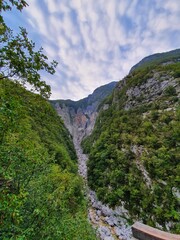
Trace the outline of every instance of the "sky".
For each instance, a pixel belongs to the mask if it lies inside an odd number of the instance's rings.
[[[130,68],[146,56],[156,53],[169,51],[180,47],[180,0],[27,0],[28,6],[21,12],[14,10],[5,14],[5,22],[16,32],[19,26],[25,27],[29,33],[29,38],[33,40],[38,48],[42,46],[50,61],[54,59],[59,63],[53,76],[48,74],[43,73],[42,77],[51,87],[52,92],[51,99],[67,99],[78,100],[87,96],[91,93],[98,87],[113,81],[119,81],[128,74]]]

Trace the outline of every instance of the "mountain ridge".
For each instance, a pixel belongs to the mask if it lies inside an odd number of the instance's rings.
[[[76,101],[77,100],[66,99],[65,101],[64,99],[50,100],[51,104],[53,105],[58,102],[58,103],[68,105],[69,107],[73,107],[76,111],[79,107],[84,108],[85,108],[93,102],[98,101],[96,100],[100,101],[110,93],[114,88],[117,84],[119,82],[114,81],[107,84],[101,86],[97,88],[90,94],[86,97]]]
[[[144,58],[136,64],[131,68],[129,73],[130,73],[136,70],[140,69],[144,67],[149,67],[156,64],[160,64],[167,63],[168,65],[168,62],[171,63],[174,61],[180,61],[180,49],[177,49],[166,52],[160,53],[156,53],[148,56]]]
[[[90,118],[87,112],[88,106],[87,102],[83,105],[81,101],[79,106],[73,109],[74,102],[70,101],[71,105],[70,109],[66,106],[64,102],[55,106],[56,111],[63,117],[65,123],[73,137],[74,144],[80,158],[79,165],[79,172],[87,182],[92,192],[90,199],[92,206],[94,206],[93,215],[96,219],[107,219],[103,223],[106,227],[107,232],[111,231],[113,226],[117,227],[116,237],[124,237],[128,240],[131,233],[129,226],[136,221],[140,221],[148,225],[171,232],[180,233],[178,222],[179,204],[178,171],[179,167],[178,162],[178,132],[180,86],[179,82],[180,76],[180,52],[175,51],[172,62],[172,52],[163,60],[165,53],[156,55],[152,58],[147,57],[147,61],[132,71],[116,85],[111,94],[101,100],[95,108],[95,115],[90,115],[93,119],[91,127],[88,133],[87,122]],[[85,158],[80,147],[80,143],[82,145],[84,152],[89,154],[89,160]],[[104,209],[107,204],[109,211],[104,211]],[[126,226],[122,232],[120,225]],[[112,209],[118,209],[118,213],[113,211]],[[98,223],[99,229],[103,226]],[[102,208],[98,202],[101,201]],[[107,228],[107,223],[110,224]]]

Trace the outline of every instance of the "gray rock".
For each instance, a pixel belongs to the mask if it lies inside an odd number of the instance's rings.
[[[104,237],[111,237],[111,233],[108,227],[102,226],[101,225],[98,229],[99,235],[100,233],[100,238],[103,240],[106,238]]]
[[[111,217],[105,217],[105,221],[108,225],[113,226],[117,226],[118,224],[117,218],[113,216],[109,216]]]
[[[101,204],[98,202],[94,201],[92,205],[92,206],[98,210],[101,210]]]
[[[105,237],[104,240],[114,240],[114,238],[112,237]]]
[[[122,232],[120,228],[116,227],[115,226],[114,230],[117,236],[121,236],[122,234]]]
[[[111,211],[109,207],[108,209],[108,207],[103,205],[101,211],[102,211],[102,215],[106,217],[106,216],[110,216],[112,211]]]
[[[110,217],[106,217],[105,220],[106,223],[111,226],[114,226],[114,223]]]
[[[101,216],[102,212],[101,214],[101,210],[97,210],[96,212],[98,216]]]

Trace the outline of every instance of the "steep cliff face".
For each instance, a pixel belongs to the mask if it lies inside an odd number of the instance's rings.
[[[80,142],[84,136],[88,136],[91,133],[95,123],[98,113],[98,109],[99,105],[113,90],[117,83],[118,82],[112,82],[108,84],[100,87],[95,90],[92,94],[85,98],[78,101],[65,100],[61,100],[51,101],[51,103],[62,118],[66,126],[73,137],[76,141]]]
[[[124,97],[124,101],[120,101],[119,103],[122,104],[124,103],[124,109],[126,110],[146,104],[154,102],[161,98],[165,94],[168,89],[172,89],[173,92],[174,90],[174,96],[179,97],[180,92],[180,88],[179,83],[177,80],[177,74],[173,73],[171,66],[176,63],[171,62],[173,63],[167,65],[167,67],[163,67],[163,66],[155,70],[155,69],[148,70],[141,73],[140,71],[136,76],[136,73],[128,75],[123,81],[118,84],[116,89],[115,92],[114,98],[114,102],[118,101],[119,97],[119,92],[123,89],[125,92]],[[118,95],[116,99],[116,94]],[[174,71],[178,71],[178,68],[177,70]]]

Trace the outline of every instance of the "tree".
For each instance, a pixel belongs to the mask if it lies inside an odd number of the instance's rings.
[[[15,7],[19,10],[22,10],[22,8],[27,6],[28,5],[26,1],[22,0],[16,0],[18,1],[13,0],[5,1],[6,0],[1,0],[0,3],[0,9],[5,10],[3,11],[10,10],[11,10],[12,6],[11,8],[11,4],[13,6],[17,6]]]
[[[2,16],[0,19],[1,28],[0,26],[0,79],[8,78],[12,78],[17,81],[21,82],[24,86],[28,84],[32,86],[32,90],[38,91],[43,97],[48,98],[51,90],[50,86],[45,83],[45,81],[41,81],[40,71],[44,70],[51,74],[55,74],[55,69],[57,65],[57,62],[53,60],[51,63],[48,63],[48,57],[43,54],[43,48],[40,48],[37,52],[35,49],[35,43],[28,39],[28,33],[24,28],[20,28],[20,33],[14,36],[12,30],[6,26],[6,25]],[[22,0],[16,1],[10,0],[11,5],[5,1],[0,1],[0,11],[12,10],[10,5],[15,6],[18,10],[22,10],[28,4]]]

